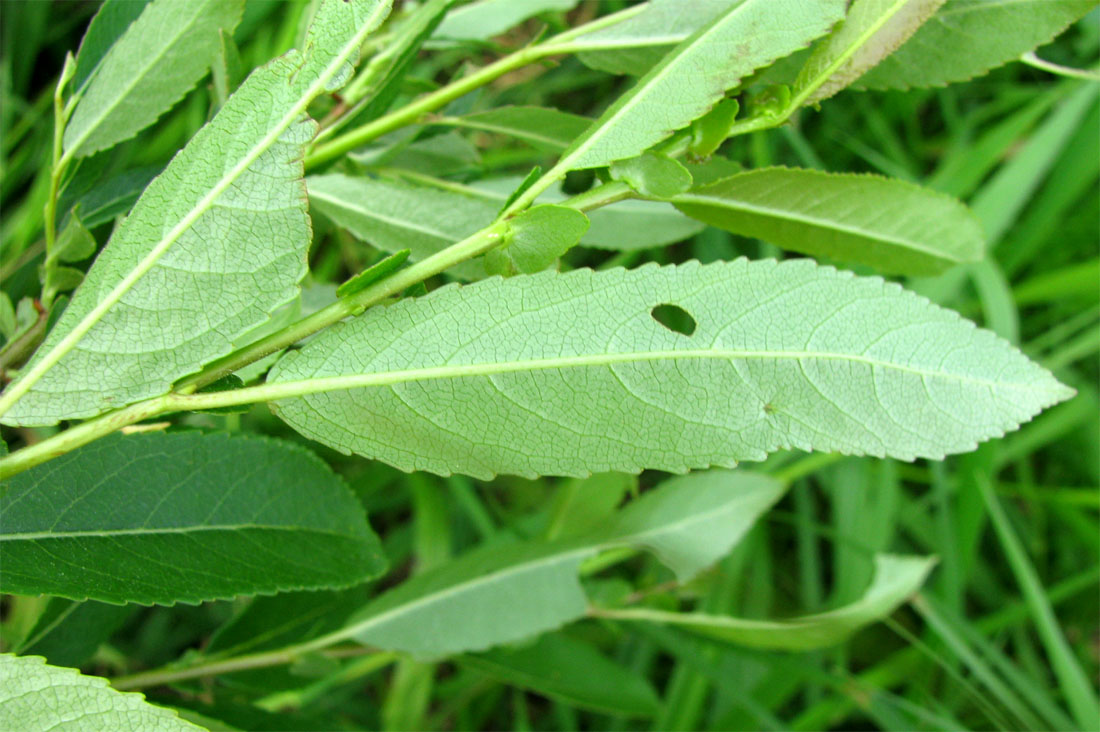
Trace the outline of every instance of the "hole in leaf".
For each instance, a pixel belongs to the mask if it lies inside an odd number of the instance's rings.
[[[694,318],[685,310],[677,305],[664,303],[652,308],[651,313],[652,318],[666,328],[682,335],[689,336],[695,332],[697,324]]]

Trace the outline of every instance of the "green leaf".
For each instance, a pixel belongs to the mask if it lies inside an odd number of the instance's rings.
[[[795,107],[805,104],[815,104],[834,95],[859,78],[900,46],[943,4],[944,0],[854,0],[845,20],[829,37],[816,46],[795,81],[792,90],[796,100]]]
[[[777,621],[752,620],[702,613],[680,613],[646,609],[631,609],[599,611],[601,616],[618,620],[651,622],[682,628],[703,637],[747,647],[794,651],[805,651],[836,645],[861,628],[889,616],[921,587],[935,563],[933,558],[878,555],[875,559],[875,574],[871,585],[860,599],[852,604],[824,613]]]
[[[360,239],[384,251],[395,253],[404,249],[410,250],[410,260],[419,261],[467,237],[491,223],[496,216],[498,204],[481,197],[421,186],[416,186],[382,178],[352,177],[340,173],[307,177],[311,206]],[[484,276],[484,267],[480,261],[462,263],[450,271],[466,279],[479,279]]]
[[[315,15],[305,53],[290,53],[253,72],[208,125],[201,129],[148,188],[99,256],[64,314],[32,361],[0,399],[0,410],[5,424],[44,425],[63,419],[84,418],[145,398],[165,394],[173,382],[232,349],[234,339],[265,320],[270,312],[294,297],[304,273],[311,236],[301,177],[303,150],[317,126],[303,114],[312,99],[341,86],[364,39],[388,12],[389,0],[367,0],[351,3],[327,0]]]
[[[729,551],[762,514],[782,496],[786,487],[766,476],[742,472],[710,471],[671,479],[629,505],[595,532],[580,538],[554,542],[487,545],[438,568],[416,576],[373,600],[340,633],[370,646],[407,652],[419,657],[437,657],[468,651],[476,651],[535,635],[583,617],[589,605],[577,577],[581,562],[603,549],[624,546],[649,548],[685,582]]]
[[[65,262],[78,262],[88,258],[96,252],[97,242],[82,222],[79,204],[70,212],[64,227],[58,236],[55,246],[54,256],[59,260]]]
[[[84,274],[81,270],[70,267],[62,266],[54,266],[47,271],[45,281],[45,289],[51,293],[66,292],[72,290],[79,286],[84,278]]]
[[[723,12],[735,5],[739,0],[651,0],[642,6],[636,14],[611,26],[579,35],[568,44],[577,51],[579,60],[590,67],[617,75],[642,75],[661,60],[668,52]]]
[[[74,89],[81,90],[96,71],[109,50],[142,13],[151,0],[104,0],[89,25],[82,39],[76,58],[76,68],[73,80]]]
[[[401,169],[438,177],[470,172],[476,169],[480,159],[477,149],[461,135],[455,132],[450,132],[412,141],[420,131],[414,129],[411,134],[404,130],[393,135],[402,138],[396,145],[382,145],[362,151],[350,153],[349,158],[365,167],[380,167]]]
[[[845,0],[823,0],[807,4],[798,0],[745,0],[728,7],[672,50],[628,91],[618,98],[563,155],[553,172],[604,166],[616,160],[634,157],[705,114],[745,77],[757,69],[802,47],[828,30],[843,14]]]
[[[692,138],[689,150],[692,156],[699,158],[706,158],[713,154],[729,135],[740,109],[740,103],[735,99],[723,99],[710,113],[692,123]]]
[[[589,118],[550,108],[530,106],[505,106],[494,109],[472,113],[457,117],[443,117],[431,120],[433,124],[442,124],[508,136],[521,140],[540,150],[558,153],[562,152],[580,135],[585,132],[593,120]]]
[[[693,181],[691,175],[685,167],[677,161],[661,153],[651,151],[634,158],[614,162],[610,167],[611,178],[623,181],[636,191],[644,196],[657,199],[669,199],[690,189]]]
[[[448,13],[446,17],[433,34],[433,38],[461,40],[487,40],[537,14],[549,11],[567,11],[576,6],[579,0],[476,0]]]
[[[405,249],[385,257],[345,282],[336,289],[337,298],[343,298],[361,291],[370,285],[384,279],[397,270],[409,258],[410,250]]]
[[[1010,2],[991,2],[987,0],[947,0],[943,7],[900,48],[859,80],[856,87],[870,89],[902,89],[943,85],[968,80],[1006,63],[1017,60],[1021,55],[1052,40],[1074,22],[1097,7],[1095,0],[1014,0]]]
[[[655,716],[659,707],[659,700],[656,692],[645,677],[609,659],[591,645],[560,633],[542,636],[533,642],[516,648],[493,650],[483,654],[462,656],[458,660],[459,664],[482,672],[504,684],[527,689],[564,703],[599,712],[634,718]]]
[[[611,516],[627,495],[637,495],[637,476],[620,473],[602,473],[583,479],[573,479],[558,486],[554,501],[549,510],[549,520],[544,533],[547,539],[576,535],[593,529]]]
[[[335,448],[385,461],[405,471],[457,472],[487,478],[497,473],[570,475],[649,468],[676,471],[762,459],[771,451],[794,448],[913,459],[973,450],[979,442],[1013,429],[1045,408],[1074,393],[995,335],[882,279],[857,277],[804,261],[737,261],[706,265],[648,266],[632,271],[549,273],[442,288],[426,297],[373,310],[324,332],[279,362],[268,376],[277,413],[298,431]],[[697,325],[688,337],[659,324],[651,312],[661,304],[680,309]]]
[[[0,728],[7,730],[62,730],[76,732],[99,732],[106,729],[126,729],[153,732],[201,731],[203,729],[180,719],[174,711],[147,703],[141,694],[116,692],[104,678],[83,675],[75,669],[46,665],[44,659],[34,656],[22,657],[0,653]]]
[[[192,0],[188,2],[153,0],[105,54],[66,126],[63,143],[66,156],[84,157],[108,148],[133,136],[152,123],[177,102],[204,76],[220,46],[220,30],[233,31],[242,16],[243,0]]]
[[[584,246],[617,251],[634,251],[678,242],[690,238],[704,229],[705,225],[682,214],[669,203],[632,199],[627,199],[610,206],[586,212],[591,224],[579,243]],[[511,177],[498,179],[486,179],[472,184],[477,191],[503,203],[511,192],[516,190],[518,179]],[[560,202],[568,197],[555,187],[539,196],[538,203]]]
[[[14,649],[21,655],[33,655],[45,657],[51,664],[59,666],[80,666],[139,608],[134,605],[115,605],[93,601],[75,602],[56,597],[50,599],[31,632]]]
[[[509,221],[509,234],[505,243],[485,254],[485,268],[491,274],[511,275],[518,272],[529,274],[549,268],[567,251],[576,244],[589,226],[588,218],[581,212],[571,208],[549,204],[534,207],[523,212]]]
[[[92,188],[78,197],[70,208],[80,207],[81,218],[86,228],[93,229],[127,213],[153,178],[161,172],[159,168],[147,166],[126,171],[105,180],[97,180]],[[62,194],[61,201],[66,202],[67,187],[66,194]]]
[[[922,275],[937,274],[957,263],[979,261],[984,254],[984,237],[979,222],[962,203],[946,195],[905,182],[860,174],[833,174],[816,171],[770,168],[738,174],[676,197],[673,202],[684,213],[712,225],[740,235],[758,238],[789,250],[872,266],[883,272]]]
[[[379,574],[385,565],[377,539],[367,524],[363,510],[340,478],[312,453],[292,444],[264,438],[244,438],[190,433],[116,435],[88,445],[12,478],[0,501],[5,592],[17,594],[50,594],[73,599],[168,604],[298,589],[322,589],[356,584]]]

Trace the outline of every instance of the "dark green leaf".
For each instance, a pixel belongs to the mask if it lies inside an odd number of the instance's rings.
[[[386,566],[377,540],[355,498],[323,462],[299,446],[274,440],[193,433],[151,433],[105,438],[13,477],[0,501],[5,591],[17,594],[50,594],[75,599],[148,603],[190,602],[295,589],[320,589],[356,584],[377,575]]]

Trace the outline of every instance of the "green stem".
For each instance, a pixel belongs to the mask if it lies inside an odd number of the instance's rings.
[[[391,113],[381,117],[318,146],[304,161],[305,169],[308,171],[333,160],[384,135],[416,122],[423,115],[436,110],[456,99],[487,84],[505,74],[551,54],[557,53],[556,49],[541,44],[517,51],[467,76],[457,80]]]
[[[507,73],[550,56],[573,53],[585,47],[571,43],[578,37],[621,22],[645,10],[646,5],[639,5],[601,18],[557,35],[543,42],[512,53],[407,105],[318,146],[305,159],[304,164],[307,171],[331,161],[350,151],[393,131],[414,123],[424,115],[436,111],[452,101],[493,81]]]
[[[64,99],[64,89],[75,73],[75,61],[70,53],[66,56],[65,63],[53,95],[54,117],[51,170],[48,196],[44,208],[43,219],[46,256],[44,266],[46,287],[42,294],[41,300],[44,307],[48,312],[56,292],[48,284],[50,280],[49,274],[57,263],[56,240],[56,213],[61,181],[71,160],[71,155],[63,155],[63,138],[67,120],[67,112]]]
[[[111,679],[111,685],[118,690],[128,690],[169,684],[192,679],[292,663],[306,653],[320,651],[324,646],[318,646],[316,640],[271,651],[245,655],[221,660],[210,660],[191,666],[162,668]],[[351,650],[355,653],[343,653],[338,650],[325,654],[333,658],[338,658],[366,653],[381,657],[397,657],[393,654],[362,648]]]

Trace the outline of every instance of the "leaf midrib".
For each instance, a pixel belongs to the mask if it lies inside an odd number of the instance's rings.
[[[321,392],[391,385],[405,382],[492,375],[518,372],[594,366],[610,366],[621,363],[673,360],[754,360],[758,359],[831,360],[853,362],[928,378],[946,379],[997,390],[1009,389],[1054,395],[1062,393],[1065,388],[1055,382],[1056,386],[1039,386],[1029,383],[997,381],[965,375],[906,366],[864,356],[828,352],[806,351],[765,351],[729,349],[685,349],[680,350],[613,353],[435,367],[275,382],[231,392],[187,397],[198,405],[203,399],[213,397],[220,406],[293,398]]]
[[[65,531],[59,532],[48,531],[40,532],[6,533],[0,534],[0,542],[17,540],[26,541],[35,541],[59,539],[98,538],[112,538],[122,536],[139,536],[202,533],[200,532],[229,532],[259,530],[299,533],[307,533],[351,539],[357,539],[354,535],[319,528],[304,526],[274,525],[242,523],[198,526],[122,529]]]

